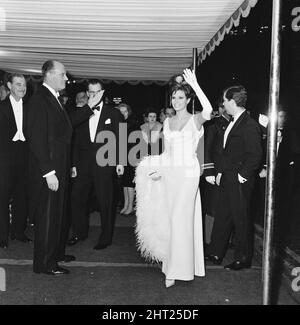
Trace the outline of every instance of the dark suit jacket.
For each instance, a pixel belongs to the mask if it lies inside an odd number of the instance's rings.
[[[73,166],[77,168],[77,170],[83,171],[87,171],[91,168],[98,166],[96,160],[96,156],[99,149],[106,145],[107,139],[104,143],[101,138],[104,133],[101,131],[107,131],[111,132],[110,135],[114,135],[115,141],[115,147],[112,147],[111,153],[116,156],[111,166],[116,166],[119,162],[118,145],[119,147],[119,124],[122,120],[122,117],[119,111],[105,104],[104,104],[102,108],[96,132],[95,140],[92,144],[90,137],[89,128],[89,120],[86,121],[79,125],[76,131],[74,139],[74,143]]]
[[[215,169],[215,161],[218,160],[218,156],[222,153],[223,149],[223,136],[226,129],[229,123],[229,122],[224,116],[220,116],[213,119],[209,125],[205,126],[204,143],[204,163],[203,168],[204,170],[203,175],[204,177],[209,176],[216,176]]]
[[[229,133],[227,138],[226,145],[215,164],[217,173],[222,173],[230,171],[234,171],[238,173],[243,177],[247,179],[255,175],[256,172],[260,165],[262,154],[260,126],[245,111],[238,119]],[[224,135],[222,141],[223,144]]]
[[[58,101],[46,87],[42,86],[31,98],[28,105],[28,129],[27,133],[29,141],[29,171],[30,193],[30,212],[33,216],[37,201],[42,191],[48,192],[47,182],[43,176],[53,170],[56,170],[56,175],[59,181],[59,192],[61,196],[61,202],[64,202],[64,192],[70,167],[69,163],[70,159],[70,148],[72,132],[72,123],[77,124],[86,119],[93,114],[91,110],[82,110],[69,118],[68,114],[61,107]]]
[[[15,151],[20,149],[18,147],[14,146],[14,142],[12,140],[17,131],[17,127],[14,115],[12,106],[8,95],[8,97],[0,103],[0,165],[10,165],[20,163],[16,158],[21,156]],[[23,103],[23,132],[26,139],[26,126],[27,112],[27,108],[25,103]],[[27,143],[25,140],[24,145],[24,155],[27,148]]]
[[[281,130],[282,134],[282,140],[278,147],[276,168],[278,173],[284,177],[284,173],[292,166],[298,162],[299,158],[298,158],[300,151],[300,141],[297,135],[296,130],[292,128],[287,125]],[[262,128],[263,135],[263,139],[262,143],[263,151],[262,167],[267,168],[267,135],[268,131],[267,128]]]

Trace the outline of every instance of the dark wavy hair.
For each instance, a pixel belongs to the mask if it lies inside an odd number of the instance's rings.
[[[240,85],[236,85],[225,89],[223,92],[224,96],[229,100],[234,99],[235,103],[236,101],[237,106],[245,108],[247,100],[247,92],[244,86]]]
[[[158,118],[158,110],[155,108],[151,106],[148,106],[145,111],[145,112],[144,114],[147,118],[150,113],[155,113],[157,118]]]
[[[189,84],[185,83],[174,83],[170,90],[171,95],[172,95],[178,91],[183,91],[188,99],[193,97],[193,95],[192,89]]]
[[[132,110],[130,106],[131,105],[129,105],[125,103],[122,103],[117,106],[116,107],[119,111],[121,107],[126,107],[126,108],[128,112],[128,117],[132,114]]]
[[[101,80],[97,79],[89,79],[86,83],[86,89],[88,92],[89,86],[89,85],[93,85],[100,84],[102,90],[104,90],[104,85]]]
[[[20,78],[24,78],[25,80],[25,76],[23,74],[17,73],[8,73],[6,76],[6,85],[7,83],[8,82],[13,83],[13,79],[17,77]]]

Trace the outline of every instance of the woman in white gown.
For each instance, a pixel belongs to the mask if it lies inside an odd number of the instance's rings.
[[[185,68],[183,76],[187,84],[177,84],[171,89],[172,99],[172,105],[176,111],[176,115],[165,120],[163,134],[164,132],[165,150],[160,156],[147,156],[141,161],[136,170],[136,213],[137,217],[136,230],[138,245],[142,255],[148,259],[162,262],[162,271],[165,275],[165,286],[169,287],[175,284],[175,280],[193,280],[195,276],[205,276],[203,244],[201,204],[199,189],[200,166],[196,154],[198,142],[204,132],[202,124],[210,118],[212,110],[211,104],[197,83],[195,73]],[[194,115],[187,112],[187,108],[191,95],[191,86],[195,92],[203,108],[201,113]]]

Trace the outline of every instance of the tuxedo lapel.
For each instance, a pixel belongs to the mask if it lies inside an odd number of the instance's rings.
[[[95,136],[94,142],[96,141],[97,135],[103,128],[105,124],[105,122],[107,115],[107,108],[105,104],[103,104],[103,107],[102,107],[98,123]]]
[[[8,119],[9,123],[8,124],[11,132],[15,134],[17,131],[17,127],[15,119],[13,110],[9,96],[5,99],[4,103],[4,107],[2,108],[4,113]],[[23,118],[24,120],[24,117]]]
[[[42,89],[45,94],[51,103],[56,109],[60,114],[62,117],[63,115],[62,108],[60,104],[53,94],[44,86],[42,86]]]
[[[44,88],[42,88],[47,97],[52,104],[58,112],[60,117],[72,128],[71,123],[67,114],[64,109],[52,93],[44,86],[41,86]]]
[[[28,133],[27,132],[27,122],[26,124],[27,118],[27,106],[23,101],[23,113],[22,128],[24,134]],[[26,134],[25,137],[26,139]]]
[[[244,114],[243,112],[233,126],[229,133],[227,137],[225,148],[226,148],[229,142],[230,142],[230,138],[231,136],[239,126],[240,124],[244,119],[247,115],[245,114],[248,114],[245,110]]]

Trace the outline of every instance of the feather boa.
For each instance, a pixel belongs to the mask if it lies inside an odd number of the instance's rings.
[[[167,210],[166,191],[164,180],[164,175],[167,169],[162,167],[161,156],[150,156],[144,157],[137,167],[135,176],[136,190],[136,206],[135,206],[137,218],[135,228],[135,232],[137,240],[137,244],[142,256],[148,261],[161,262],[165,260],[168,253],[170,230],[169,218]],[[156,171],[161,175],[161,179],[157,181],[153,181],[149,175]]]

